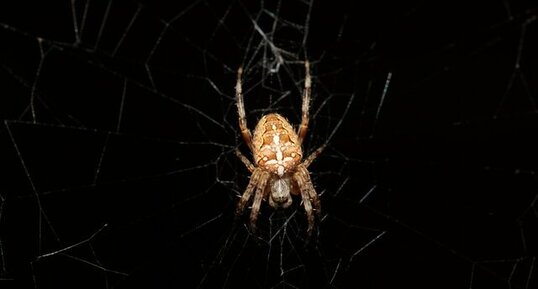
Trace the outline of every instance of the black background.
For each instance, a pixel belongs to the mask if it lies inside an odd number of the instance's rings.
[[[0,3],[0,137],[1,255],[0,288],[395,288],[538,288],[537,152],[538,142],[537,92],[538,10],[533,1],[423,1],[392,3],[385,1],[315,1],[309,5],[299,1],[243,1],[198,1],[191,3],[141,2],[19,1],[17,6]],[[249,235],[241,219],[234,222],[234,204],[248,182],[248,172],[234,156],[235,146],[247,152],[239,136],[233,98],[236,67],[244,65],[247,108],[250,128],[263,113],[276,110],[298,123],[303,72],[301,62],[306,57],[314,63],[313,117],[305,148],[308,153],[329,140],[329,147],[311,167],[312,177],[322,198],[323,216],[316,236],[306,243],[304,213],[298,205],[285,212],[274,212],[263,206],[258,235]],[[275,58],[252,25],[255,21],[277,47],[290,52],[276,75],[263,64]],[[272,14],[280,21],[272,34]]]

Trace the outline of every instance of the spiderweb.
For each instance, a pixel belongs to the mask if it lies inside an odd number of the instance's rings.
[[[0,131],[2,177],[0,181],[0,284],[2,288],[383,288],[537,288],[538,282],[536,259],[538,239],[537,131],[536,84],[537,10],[536,4],[496,0],[486,5],[463,3],[367,4],[348,1],[193,1],[186,3],[73,0],[69,2],[0,3],[0,115],[4,123]],[[250,129],[263,114],[278,111],[294,124],[299,124],[305,58],[312,62],[313,90],[311,121],[304,148],[308,154],[325,143],[328,147],[309,169],[323,205],[317,233],[308,240],[305,233],[306,218],[298,198],[290,209],[276,212],[263,203],[256,234],[249,233],[244,218],[235,219],[234,206],[248,183],[249,172],[235,156],[236,147],[249,156],[238,129],[233,87],[238,66],[243,65],[246,109]]]

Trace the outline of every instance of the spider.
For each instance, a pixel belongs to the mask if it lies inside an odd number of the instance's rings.
[[[250,228],[254,233],[262,199],[268,201],[270,206],[276,209],[289,207],[292,203],[292,195],[301,195],[308,222],[307,232],[309,236],[314,226],[315,213],[320,214],[320,201],[310,178],[308,167],[321,152],[326,145],[323,145],[302,161],[303,153],[301,146],[308,128],[309,118],[309,109],[311,90],[310,62],[305,61],[305,77],[302,101],[302,120],[297,132],[293,128],[286,118],[276,113],[270,113],[263,116],[257,124],[252,135],[247,125],[242,89],[242,66],[237,70],[236,95],[236,103],[238,111],[239,123],[242,137],[251,151],[254,159],[254,164],[237,149],[236,154],[251,173],[250,181],[239,201],[236,210],[236,215],[241,216],[248,202],[254,194],[250,216]]]

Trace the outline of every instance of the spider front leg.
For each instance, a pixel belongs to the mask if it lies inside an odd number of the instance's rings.
[[[302,120],[300,126],[298,130],[298,139],[301,144],[306,134],[308,128],[309,118],[309,110],[311,94],[311,83],[310,64],[307,59],[304,64],[305,64],[305,77],[303,94],[302,105]]]
[[[239,121],[239,125],[243,139],[252,151],[252,135],[250,131],[247,126],[247,123],[245,110],[242,89],[242,77],[243,69],[244,68],[240,67],[237,72],[237,78],[235,90],[236,90],[236,103],[238,111]]]

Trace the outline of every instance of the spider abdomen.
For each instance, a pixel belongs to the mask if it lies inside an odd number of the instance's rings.
[[[263,167],[270,172],[277,175],[282,176],[289,171],[293,171],[297,164],[299,164],[302,158],[302,151],[297,134],[289,122],[282,116],[276,113],[272,113],[263,116],[258,123],[254,131],[253,140],[253,154],[257,165]]]

